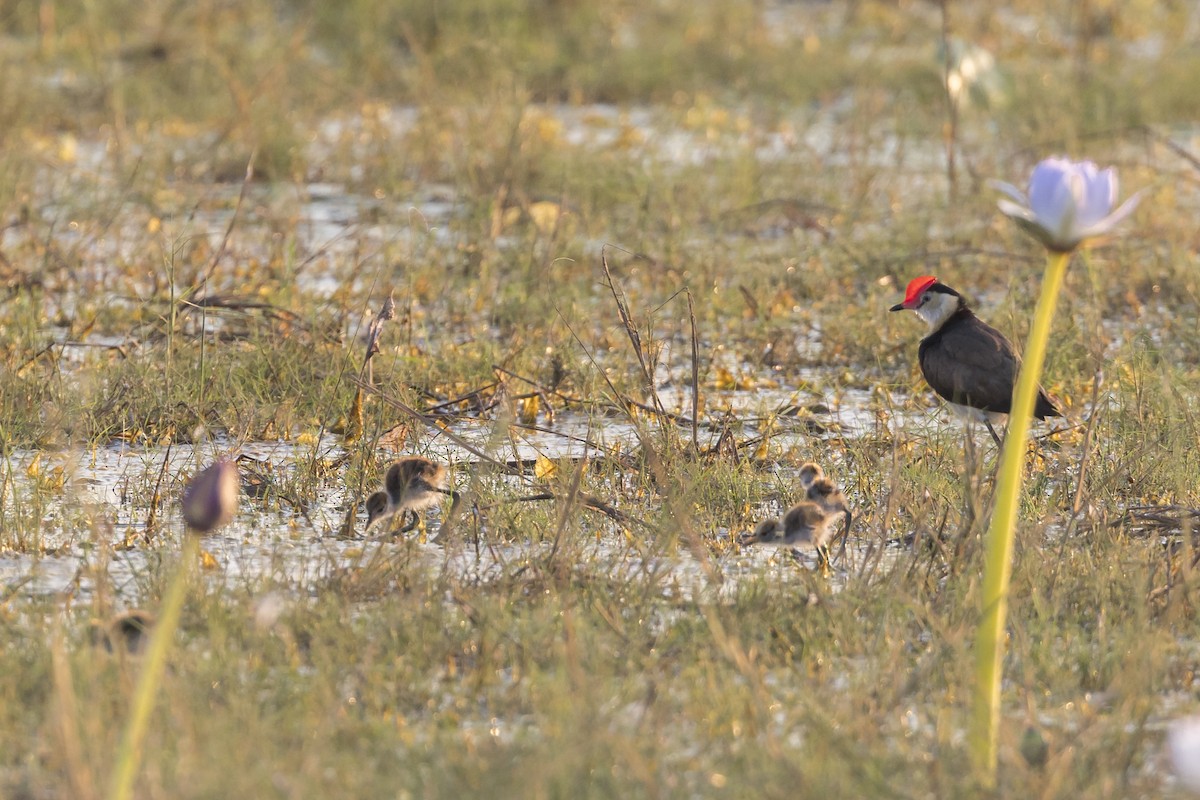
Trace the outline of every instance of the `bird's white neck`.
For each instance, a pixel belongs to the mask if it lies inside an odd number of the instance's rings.
[[[960,307],[960,298],[952,294],[934,292],[929,294],[928,299],[921,305],[914,310],[929,326],[931,331],[937,331]]]

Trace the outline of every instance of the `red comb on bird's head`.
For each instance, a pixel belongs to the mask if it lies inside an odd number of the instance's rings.
[[[908,284],[903,305],[905,308],[914,306],[926,289],[937,282],[937,278],[933,276],[921,276],[914,279]]]

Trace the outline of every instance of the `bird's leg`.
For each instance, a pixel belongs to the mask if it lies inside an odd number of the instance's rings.
[[[831,574],[830,559],[827,546],[823,545],[815,548],[817,556],[817,566],[820,572],[823,577],[827,577]]]
[[[437,532],[432,540],[437,543],[443,542],[452,533],[457,520],[456,516],[462,495],[454,490],[435,487],[429,487],[434,491],[448,496],[453,499],[449,510],[443,515]],[[478,509],[476,504],[472,503],[472,511],[475,515],[476,522],[478,520]],[[475,544],[478,548],[478,536]]]
[[[963,502],[968,520],[974,520],[977,514],[976,509],[976,488],[981,470],[981,460],[977,454],[974,436],[974,425],[972,424],[967,434],[964,449],[964,469],[961,478],[963,482]],[[991,431],[991,426],[985,417],[984,422]]]
[[[841,540],[838,555],[839,560],[844,562],[846,554],[848,538],[851,527],[853,516],[849,509],[845,507],[845,519],[844,528],[840,536]]]
[[[401,522],[402,522],[411,515],[411,522],[402,525],[402,527],[395,533],[406,533],[411,531],[416,528],[419,522],[420,518],[416,511],[409,509],[405,509],[401,514]]]
[[[1002,447],[1002,439],[997,433],[990,420],[985,418],[984,420],[985,424],[995,443],[998,449]]]

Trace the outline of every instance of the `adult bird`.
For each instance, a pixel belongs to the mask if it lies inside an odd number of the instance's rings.
[[[1001,440],[992,423],[996,416],[1009,413],[1020,361],[1010,341],[1001,333],[978,318],[961,294],[931,276],[921,276],[909,282],[903,302],[891,307],[890,311],[912,310],[929,325],[930,332],[920,343],[918,354],[920,366],[927,383],[961,415],[983,421],[998,446]],[[1061,416],[1061,412],[1040,386],[1033,414],[1039,419]]]

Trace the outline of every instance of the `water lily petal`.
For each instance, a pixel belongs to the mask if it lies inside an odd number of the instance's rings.
[[[1057,159],[1046,159],[1036,167],[1030,181],[1030,209],[1039,223],[1054,240],[1065,244],[1072,236],[1076,215],[1076,197],[1083,192],[1082,183],[1077,173],[1070,169],[1070,163]]]
[[[1015,219],[1033,222],[1037,221],[1034,215],[1027,207],[1005,199],[1001,199],[996,202],[1003,213]]]
[[[1111,167],[1099,172],[1093,163],[1088,162],[1084,164],[1083,176],[1086,194],[1079,205],[1077,222],[1081,230],[1092,227],[1109,215],[1116,201],[1117,191],[1117,181],[1115,172]]]
[[[1016,203],[1024,207],[1029,206],[1029,201],[1025,194],[1014,185],[998,180],[989,180],[988,183],[991,187],[1000,191],[1007,195]]]
[[[1063,190],[1068,186],[1068,177],[1073,172],[1071,163],[1063,159],[1052,157],[1043,160],[1036,165],[1030,178],[1028,194],[1030,209],[1040,216],[1054,212],[1060,204]]]
[[[1076,242],[1065,244],[1061,235],[1044,227],[1031,210],[1006,200],[1002,199],[997,202],[1000,210],[1015,221],[1023,230],[1049,249],[1058,251],[1071,250]]]
[[[1143,189],[1130,196],[1118,209],[1081,232],[1081,238],[1085,239],[1108,234],[1121,222],[1135,210],[1145,193]]]
[[[1049,250],[1057,252],[1071,251],[1077,243],[1064,244],[1060,238],[1040,225],[1036,220],[1013,217],[1019,227]]]

